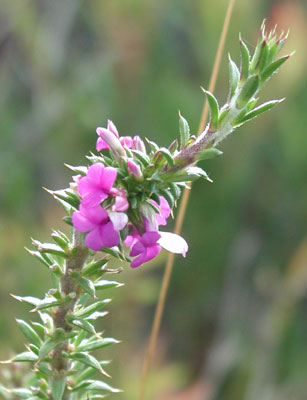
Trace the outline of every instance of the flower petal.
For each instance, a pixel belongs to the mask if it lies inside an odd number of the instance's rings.
[[[114,212],[110,211],[112,212],[109,212],[109,217],[111,221],[113,224],[114,229],[117,231],[121,230],[127,225],[128,219],[127,215],[124,213]]]
[[[107,129],[111,131],[116,137],[119,137],[119,134],[117,129],[114,123],[110,120],[108,120]]]
[[[168,251],[173,252],[171,253],[182,254],[184,258],[185,257],[188,250],[188,245],[186,241],[180,236],[176,234],[168,232],[161,232],[159,231],[160,236],[161,236],[159,240],[157,241],[160,246],[161,246]]]
[[[146,250],[145,262],[147,262],[154,258],[159,254],[161,250],[161,246],[159,244],[155,244],[155,245],[148,247]]]
[[[87,193],[86,196],[85,194],[82,200],[82,203],[84,207],[94,207],[98,205],[109,196],[102,190],[97,190],[91,193]]]
[[[120,238],[119,233],[115,230],[111,221],[110,221],[105,224],[101,226],[100,227],[100,233],[103,239],[103,246],[110,247],[116,246],[120,243]]]
[[[109,192],[115,181],[117,176],[117,172],[115,168],[111,167],[106,167],[100,177],[99,184],[99,185],[104,191]]]
[[[141,241],[145,247],[147,247],[155,245],[159,238],[160,238],[161,234],[155,231],[153,232],[150,231],[143,234],[141,238]]]
[[[95,251],[99,251],[104,246],[103,235],[102,237],[100,226],[96,227],[96,228],[86,235],[85,242],[86,246],[91,249]]]
[[[133,257],[142,253],[145,253],[145,249],[146,249],[144,245],[143,245],[141,241],[137,241],[133,246],[131,250],[129,255]]]
[[[79,232],[87,232],[95,228],[96,226],[96,224],[95,223],[91,221],[79,211],[77,211],[73,213],[72,218],[72,222],[75,229]]]
[[[139,257],[135,258],[131,263],[130,266],[133,268],[139,267],[141,265],[145,262],[146,262],[146,253],[142,253]]]
[[[96,146],[96,150],[99,151],[109,149],[109,147],[107,143],[101,138],[100,137],[97,139]]]
[[[104,208],[99,205],[94,207],[85,207],[82,201],[80,205],[80,210],[82,214],[83,215],[89,220],[96,225],[98,225],[107,221],[108,219],[108,214]]]

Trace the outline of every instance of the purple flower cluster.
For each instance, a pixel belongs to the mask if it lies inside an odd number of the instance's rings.
[[[163,196],[159,196],[160,204],[149,199],[143,203],[139,210],[143,225],[136,227],[129,219],[129,204],[126,190],[117,183],[117,171],[115,167],[106,166],[102,163],[98,162],[88,168],[86,176],[76,178],[77,189],[81,199],[79,210],[73,213],[72,222],[75,229],[79,232],[86,233],[85,242],[86,246],[94,251],[98,251],[105,247],[112,247],[117,246],[121,243],[120,233],[126,226],[129,233],[123,243],[130,248],[130,256],[135,257],[131,263],[131,267],[137,267],[157,256],[160,252],[162,247],[174,253],[181,253],[184,257],[188,249],[187,243],[180,236],[167,232],[159,231],[159,225],[166,225],[167,218],[171,215],[171,210],[167,201]],[[116,155],[126,158],[125,147],[145,152],[145,146],[138,136],[132,138],[128,136],[120,137],[116,128],[112,121],[108,121],[108,128],[97,128],[98,138],[96,146],[97,150],[110,149]],[[131,177],[139,182],[143,179],[141,168],[131,159],[127,159],[127,170]]]

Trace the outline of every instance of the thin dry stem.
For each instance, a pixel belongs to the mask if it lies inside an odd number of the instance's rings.
[[[155,313],[152,327],[148,346],[144,361],[142,377],[141,377],[139,394],[138,396],[138,400],[143,400],[145,393],[146,383],[151,363],[153,353],[155,348],[164,308],[169,285],[175,257],[173,253],[170,253],[167,260],[164,275],[162,281],[159,297]],[[214,90],[222,56],[223,51],[235,0],[229,0],[228,6],[221,34],[212,73],[209,84],[209,91],[213,92]],[[180,234],[187,206],[192,185],[190,184],[184,191],[176,222],[175,231],[176,234]],[[205,128],[209,109],[207,100],[205,100],[199,126],[198,135],[200,135]]]

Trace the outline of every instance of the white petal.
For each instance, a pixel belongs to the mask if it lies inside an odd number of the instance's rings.
[[[188,245],[186,241],[180,236],[176,234],[168,232],[164,232],[158,231],[161,236],[157,243],[162,247],[167,250],[173,253],[180,254],[182,254],[184,258],[185,257],[188,250]]]
[[[125,213],[115,212],[108,212],[109,216],[110,219],[113,224],[115,230],[118,231],[123,229],[126,225],[128,221],[128,217],[127,216]]]

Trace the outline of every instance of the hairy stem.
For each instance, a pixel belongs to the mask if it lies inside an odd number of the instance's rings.
[[[67,314],[73,311],[76,303],[80,295],[78,288],[78,285],[72,275],[72,271],[80,272],[88,256],[88,250],[84,245],[80,233],[74,230],[72,247],[71,252],[71,256],[66,260],[65,271],[60,283],[62,297],[70,296],[72,300],[58,307],[53,317],[55,329],[60,328],[64,329],[65,333],[71,331],[71,326],[67,323],[66,318]],[[54,377],[64,376],[69,370],[70,366],[68,360],[63,357],[63,352],[68,350],[68,340],[65,340],[54,349],[52,367]],[[70,396],[66,393],[63,397],[63,400],[69,400]]]

